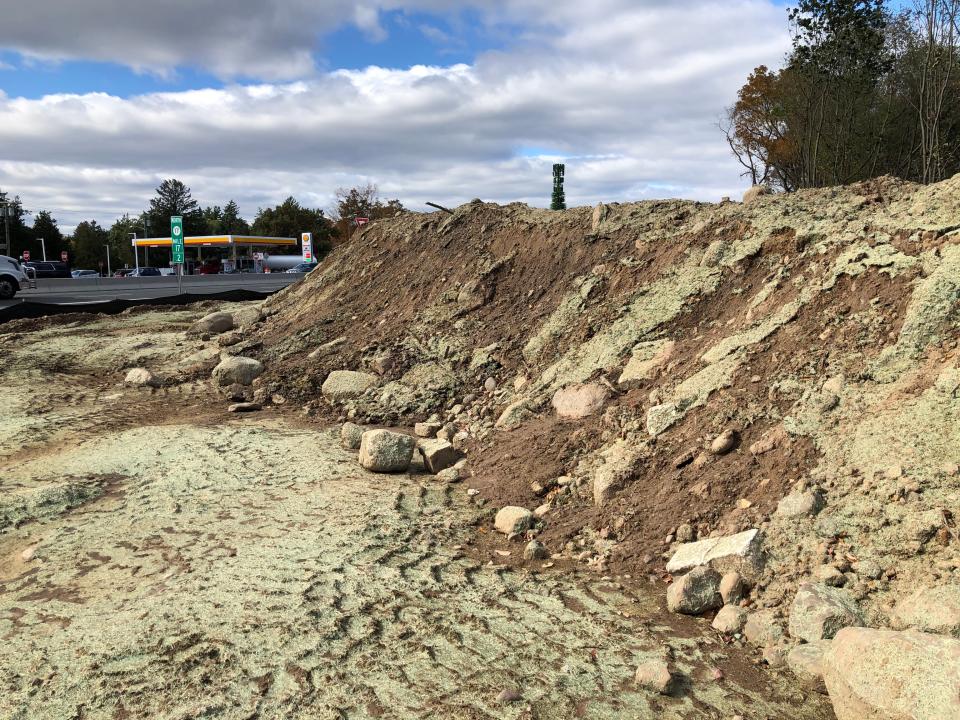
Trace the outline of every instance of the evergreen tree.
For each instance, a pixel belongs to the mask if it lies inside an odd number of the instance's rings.
[[[129,214],[125,214],[114,222],[108,232],[107,244],[109,244],[111,252],[111,263],[114,268],[135,265],[132,242],[132,236],[135,232],[138,237],[142,237],[142,226],[138,218],[131,217]]]
[[[6,238],[7,228],[2,225],[9,222],[9,234],[10,246],[6,254],[18,258],[24,250],[31,250],[31,259],[40,257],[39,254],[33,256],[34,252],[39,249],[39,243],[35,251],[32,228],[25,223],[25,218],[29,213],[23,209],[19,196],[14,196],[11,200],[6,193],[0,190],[0,201],[5,202],[10,201],[6,209],[6,216],[3,217],[4,209],[0,206],[0,233],[4,233],[3,237]]]
[[[47,259],[56,261],[60,260],[61,251],[67,249],[67,244],[55,220],[48,211],[42,210],[35,214],[32,232],[35,246],[40,249],[35,257],[40,260],[43,245],[45,246]],[[42,237],[43,243],[39,242]]]
[[[148,213],[151,235],[157,237],[168,237],[170,229],[170,217],[175,216],[182,216],[184,233],[188,236],[207,235],[207,221],[198,203],[192,196],[190,188],[177,179],[166,179],[158,186],[155,197],[151,199]]]

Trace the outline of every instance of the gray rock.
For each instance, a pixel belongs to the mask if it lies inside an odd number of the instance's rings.
[[[494,524],[496,530],[506,535],[524,532],[531,528],[534,518],[532,512],[525,508],[514,506],[507,506],[498,511],[495,517]]]
[[[342,447],[351,450],[357,450],[360,448],[362,436],[365,431],[363,427],[351,422],[346,422],[341,426],[340,438]]]
[[[437,433],[442,429],[443,424],[439,422],[422,422],[414,424],[414,434],[422,438],[431,438],[436,437]]]
[[[923,631],[960,637],[960,585],[953,584],[936,587],[919,589],[909,597],[900,601],[893,612],[892,623],[898,629],[912,628]]]
[[[428,471],[434,474],[451,467],[457,463],[463,456],[450,442],[438,439],[431,440],[420,440],[417,444],[418,451],[423,458],[424,464]]]
[[[792,648],[786,657],[786,664],[803,685],[819,692],[826,692],[823,680],[823,661],[824,653],[830,648],[831,642],[824,640],[798,645]]]
[[[675,534],[677,542],[684,543],[693,542],[696,538],[696,533],[693,527],[686,523],[682,523],[677,529]]]
[[[813,516],[820,512],[824,506],[822,494],[818,491],[812,490],[813,491],[794,492],[788,495],[779,501],[777,509],[777,515],[789,518],[808,516]]]
[[[436,475],[437,480],[448,483],[453,483],[458,482],[461,478],[461,472],[455,467],[451,467],[440,471]]]
[[[712,623],[712,627],[716,630],[726,635],[732,635],[741,632],[747,620],[747,612],[743,609],[735,605],[724,605],[717,614]]]
[[[739,439],[739,434],[734,430],[728,429],[715,438],[711,443],[710,450],[714,455],[724,455],[730,452],[737,446]]]
[[[668,663],[662,660],[650,660],[638,666],[635,675],[635,681],[640,688],[663,695],[669,695],[673,690],[675,683],[675,677]]]
[[[770,610],[762,610],[750,614],[744,626],[743,633],[747,640],[752,644],[759,647],[764,647],[778,644],[784,638],[784,631],[781,624]]]
[[[716,538],[708,538],[700,541],[679,546],[666,566],[667,571],[671,573],[680,573],[697,566],[708,565],[721,573],[738,572],[748,580],[757,576],[763,566],[762,536],[759,530],[753,529],[735,535]]]
[[[533,540],[524,548],[524,559],[529,560],[543,560],[549,558],[550,554],[546,546],[537,540]]]
[[[567,419],[581,419],[598,413],[603,407],[609,397],[609,390],[604,386],[598,383],[588,383],[569,386],[557,391],[552,398],[552,404],[559,417]]]
[[[667,593],[667,604],[670,612],[692,615],[699,615],[722,606],[722,599],[719,592],[720,574],[708,567],[697,567],[673,582],[669,587]]]
[[[790,608],[789,621],[789,631],[792,637],[810,642],[833,638],[839,630],[845,627],[864,625],[866,621],[855,601],[846,591],[820,584],[809,583],[801,585]]]
[[[386,430],[371,430],[363,433],[361,439],[359,459],[361,466],[370,471],[381,473],[399,473],[407,471],[410,466],[415,446],[415,442],[413,438],[407,435]]]
[[[249,385],[263,373],[263,365],[255,359],[239,356],[231,356],[222,360],[212,371],[212,379],[220,386],[229,386],[234,384]]]
[[[743,204],[746,205],[750,204],[765,196],[772,194],[772,190],[766,185],[754,185],[746,191],[743,196]]]
[[[838,720],[944,720],[960,718],[960,640],[914,631],[901,632],[848,627],[840,630],[823,657],[823,677]]]
[[[192,325],[189,332],[196,335],[211,334],[219,334],[234,329],[234,319],[231,314],[222,312],[215,312],[205,316]]]
[[[377,384],[378,380],[376,376],[362,372],[342,370],[330,372],[322,385],[321,390],[324,397],[331,402],[340,402],[358,397]]]
[[[158,379],[152,372],[145,368],[132,368],[127,374],[124,380],[125,384],[138,387],[157,387],[160,383]]]
[[[814,571],[814,576],[819,583],[833,587],[841,587],[846,584],[847,578],[839,569],[831,565],[820,565]]]
[[[518,400],[508,405],[502,412],[495,424],[497,429],[512,430],[518,428],[523,422],[532,417],[534,413],[530,408],[527,400]]]
[[[883,569],[878,563],[871,560],[865,560],[863,561],[856,562],[851,565],[854,572],[863,577],[874,580],[879,579],[883,573]]]

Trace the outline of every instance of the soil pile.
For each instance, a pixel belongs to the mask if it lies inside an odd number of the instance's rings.
[[[926,188],[886,177],[859,185],[715,204],[675,201],[614,204],[557,212],[472,202],[448,214],[406,214],[369,226],[324,261],[306,280],[266,302],[258,356],[269,370],[257,383],[302,403],[308,413],[365,423],[406,424],[429,417],[454,424],[455,440],[468,451],[476,497],[494,510],[507,504],[539,509],[545,524],[539,536],[558,561],[585,562],[599,569],[670,578],[664,567],[679,543],[760,528],[768,561],[743,604],[784,625],[798,585],[810,581],[844,589],[872,627],[905,626],[917,588],[952,594],[960,581],[960,542],[954,514],[960,507],[960,410],[957,324],[960,292],[960,176]],[[323,397],[322,384],[336,370],[362,371],[375,380],[332,402]]]

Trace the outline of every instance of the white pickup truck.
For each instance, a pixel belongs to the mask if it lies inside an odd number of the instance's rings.
[[[0,300],[5,300],[13,298],[18,291],[25,287],[29,287],[30,281],[24,269],[16,259],[4,255],[0,255]]]

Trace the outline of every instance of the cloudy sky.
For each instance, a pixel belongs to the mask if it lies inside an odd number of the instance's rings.
[[[306,204],[330,209],[334,190],[370,181],[416,210],[428,200],[453,205],[478,197],[492,201],[549,204],[552,162],[566,161],[568,205],[674,196],[713,200],[740,192],[746,185],[715,124],[751,69],[760,64],[778,65],[788,45],[784,3],[770,0],[470,0],[455,3],[444,0],[150,0],[32,0],[6,5],[0,21],[0,189],[20,195],[28,210],[49,209],[66,229],[89,217],[108,225],[121,213],[142,211],[162,177],[183,179],[203,205],[237,200],[245,217],[292,194]]]

